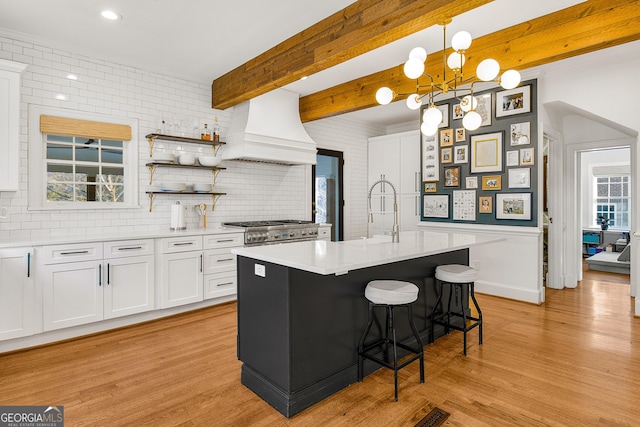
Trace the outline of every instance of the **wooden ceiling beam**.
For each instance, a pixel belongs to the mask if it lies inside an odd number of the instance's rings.
[[[480,60],[491,57],[498,60],[503,70],[510,69],[522,70],[640,39],[640,0],[591,0],[572,7],[475,39],[467,55],[465,74],[473,73]],[[403,75],[403,64],[303,97],[299,101],[302,122],[310,121],[376,106],[375,93],[379,87],[386,86],[399,93],[409,94],[416,92],[416,83]],[[428,55],[424,71],[435,77],[438,83],[442,78],[444,54],[440,51]],[[395,99],[405,99],[404,95]]]
[[[308,28],[213,81],[212,86],[212,108],[225,109],[330,67],[439,23],[445,19],[453,17],[493,1],[494,0],[359,0],[338,12]]]

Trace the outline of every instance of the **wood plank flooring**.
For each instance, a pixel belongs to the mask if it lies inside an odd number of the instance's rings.
[[[425,347],[425,384],[419,384],[417,362],[400,371],[399,403],[393,400],[393,372],[383,369],[288,420],[239,383],[240,363],[236,358],[236,306],[232,303],[80,339],[0,356],[0,405],[65,405],[66,426],[413,426],[435,406],[451,414],[444,426],[637,426],[640,415],[638,396],[640,388],[640,318],[633,318],[633,299],[629,297],[628,276],[588,271],[577,289],[547,290],[545,304],[540,306],[483,295],[477,295],[485,317],[484,345],[478,346],[476,329],[470,333],[468,357],[462,356],[462,334],[457,331]]]

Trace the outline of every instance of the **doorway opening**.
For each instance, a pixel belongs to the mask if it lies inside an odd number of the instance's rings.
[[[627,247],[630,241],[632,210],[631,153],[630,146],[622,146],[578,151],[578,192],[580,201],[577,221],[581,227],[582,249],[579,254],[590,270],[630,275],[630,248]]]
[[[344,237],[344,178],[343,171],[344,165],[343,152],[323,149],[318,149],[316,158],[317,162],[312,168],[312,221],[321,224],[332,224],[331,233],[331,241],[342,241]]]

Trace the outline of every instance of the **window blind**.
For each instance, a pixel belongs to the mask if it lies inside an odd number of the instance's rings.
[[[44,134],[74,136],[90,138],[115,140],[128,141],[132,139],[130,126],[124,125],[67,118],[42,115],[40,117],[40,131]]]

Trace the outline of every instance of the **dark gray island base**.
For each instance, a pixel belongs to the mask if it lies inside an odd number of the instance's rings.
[[[442,264],[468,264],[469,249],[461,249],[448,252],[352,270],[342,275],[323,275],[238,255],[238,357],[242,362],[241,382],[285,416],[290,417],[357,381],[357,348],[360,337],[366,325],[368,304],[364,294],[365,285],[371,280],[384,279],[404,280],[414,283],[420,288],[418,300],[413,305],[414,320],[424,343],[429,343],[429,316],[436,300],[435,267]],[[404,315],[397,318],[398,338],[407,338],[407,342],[412,344],[412,334]],[[381,312],[369,335],[372,341],[382,333],[380,326],[385,323]],[[365,360],[364,373],[368,375],[380,366]],[[265,278],[256,274],[256,263],[265,267]],[[444,334],[444,328],[440,326],[435,329],[436,338]],[[393,399],[393,384],[390,382],[389,397]],[[468,298],[463,298],[466,310]]]

